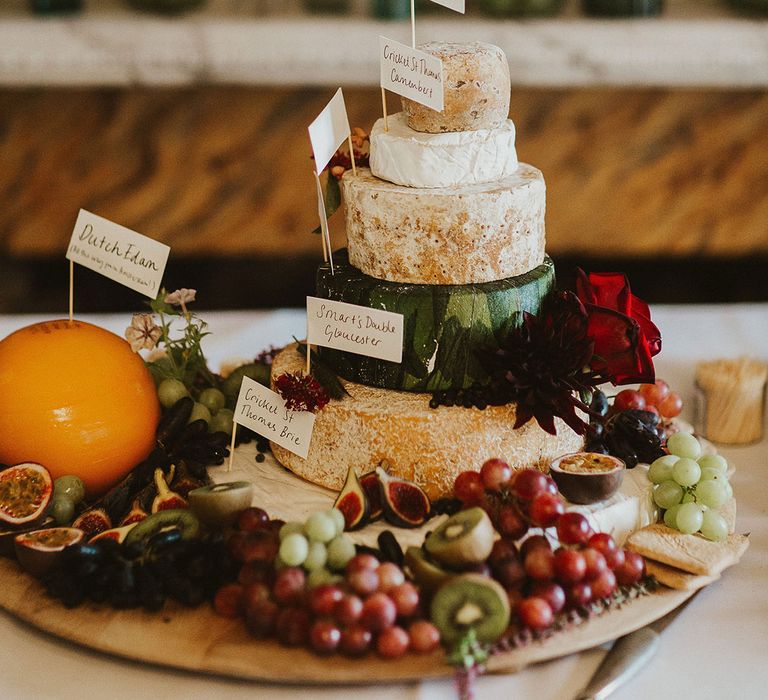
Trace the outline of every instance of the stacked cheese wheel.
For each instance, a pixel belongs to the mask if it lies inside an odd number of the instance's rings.
[[[419,47],[443,61],[445,105],[441,113],[403,98],[403,112],[378,121],[372,129],[370,167],[346,172],[342,180],[348,249],[334,255],[334,272],[324,265],[317,274],[318,297],[400,313],[404,318],[403,360],[397,363],[320,347],[320,357],[346,381],[350,395],[318,412],[309,455],[305,461],[277,447],[275,453],[282,463],[311,481],[337,488],[349,465],[366,472],[385,462],[394,473],[417,481],[434,495],[442,495],[460,471],[479,466],[486,456],[502,457],[519,467],[546,465],[556,455],[580,449],[582,441],[562,424],[554,441],[533,422],[514,432],[512,413],[470,408],[429,408],[429,394],[415,393],[411,403],[394,393],[463,389],[488,381],[476,351],[497,348],[507,332],[521,323],[524,312],[537,313],[554,286],[554,267],[544,250],[545,183],[540,170],[517,161],[514,124],[508,118],[510,87],[508,63],[500,48],[484,43],[455,44],[431,43]],[[494,444],[503,453],[490,455],[478,446]],[[301,362],[276,362],[284,371]],[[501,443],[492,437],[504,432]]]

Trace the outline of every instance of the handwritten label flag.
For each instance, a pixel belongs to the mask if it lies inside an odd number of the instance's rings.
[[[315,418],[313,413],[306,411],[294,411],[287,408],[284,399],[276,392],[247,377],[243,378],[234,413],[234,421],[248,428],[299,456],[306,459],[309,449]]]
[[[160,286],[170,250],[168,246],[85,210],[81,209],[79,213],[67,251],[66,258],[107,277],[151,298],[156,296]]]
[[[382,87],[440,112],[444,106],[443,67],[440,58],[380,35],[379,39],[380,51],[380,82]]]
[[[363,306],[313,297],[307,297],[307,339],[309,343],[337,349],[399,363],[402,361],[403,332],[403,315]]]

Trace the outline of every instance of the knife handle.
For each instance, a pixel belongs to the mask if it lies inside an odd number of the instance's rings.
[[[619,638],[605,657],[586,687],[576,696],[575,700],[602,700],[610,695],[640,670],[654,656],[659,644],[659,635],[650,628],[646,627]]]

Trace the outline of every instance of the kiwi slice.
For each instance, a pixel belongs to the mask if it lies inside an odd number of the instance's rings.
[[[251,505],[253,493],[253,486],[250,482],[238,481],[200,487],[189,492],[188,499],[191,511],[204,523],[210,527],[222,529],[233,524],[239,512]]]
[[[474,629],[478,641],[482,643],[493,643],[506,631],[510,621],[510,608],[507,594],[499,583],[488,577],[478,574],[463,574],[454,577],[439,589],[433,598],[431,606],[431,620],[440,632],[442,641],[448,644],[453,644],[462,638],[470,628]]]
[[[491,553],[495,536],[495,532],[489,517],[482,508],[476,507],[460,511],[449,518],[434,531],[426,540],[424,546],[428,554],[440,564],[457,569],[465,568],[485,561]]]
[[[442,568],[428,559],[421,547],[412,546],[407,548],[405,555],[405,562],[412,577],[425,592],[432,593],[450,580],[455,574]]]
[[[124,546],[138,550],[143,550],[150,538],[160,532],[170,530],[179,530],[182,539],[193,539],[201,535],[202,528],[201,523],[195,515],[188,509],[171,509],[151,514],[130,530],[124,540]]]

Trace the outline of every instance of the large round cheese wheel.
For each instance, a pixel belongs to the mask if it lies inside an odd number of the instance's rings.
[[[417,131],[433,133],[498,128],[508,117],[510,97],[510,78],[508,62],[504,53],[498,46],[481,42],[463,43],[430,42],[419,46],[419,49],[440,58],[443,64],[444,98],[444,107],[441,113],[407,98],[402,98],[402,106],[407,118],[408,126]]]
[[[498,348],[499,339],[521,323],[524,310],[535,315],[554,286],[555,279],[554,266],[549,258],[529,273],[504,280],[481,284],[463,285],[421,285],[393,283],[372,278],[350,265],[344,251],[334,253],[334,275],[326,263],[318,269],[316,289],[318,297],[399,313],[405,317],[402,364],[323,347],[319,355],[339,375],[350,380],[377,387],[415,391],[430,391],[453,388],[465,388],[488,379],[476,355],[479,347]]]
[[[505,120],[498,128],[435,134],[418,132],[407,126],[405,115],[401,112],[387,119],[388,130],[385,130],[384,119],[379,119],[373,126],[370,136],[370,170],[375,176],[393,183],[410,187],[436,188],[490,182],[508,177],[517,170],[518,162],[515,146],[515,128],[512,120]]]
[[[372,277],[403,283],[444,284],[484,283],[526,273],[541,264],[545,253],[545,185],[542,172],[522,162],[514,173],[503,179],[488,183],[426,189],[401,186],[375,177],[368,168],[358,168],[356,175],[347,170],[341,182],[345,204],[347,241],[351,263]]]
[[[479,469],[483,462],[492,457],[503,458],[516,468],[539,467],[546,471],[551,460],[560,455],[581,450],[584,441],[560,420],[556,419],[557,435],[553,436],[542,430],[534,420],[515,430],[511,429],[515,421],[515,405],[496,406],[485,409],[450,407],[429,408],[430,395],[384,390],[344,381],[344,386],[350,395],[340,400],[333,400],[316,414],[308,456],[304,459],[273,443],[271,448],[278,461],[302,478],[334,490],[340,489],[349,468],[354,467],[361,474],[385,463],[390,474],[414,481],[433,499],[451,494],[455,476],[468,469]],[[294,345],[275,356],[272,368],[273,379],[283,373],[303,371],[305,362]]]

